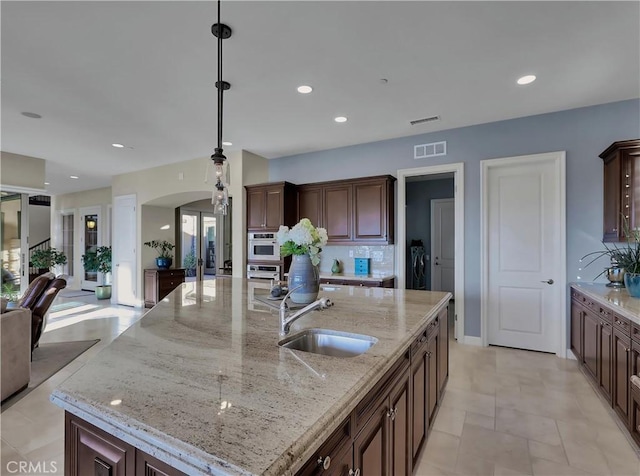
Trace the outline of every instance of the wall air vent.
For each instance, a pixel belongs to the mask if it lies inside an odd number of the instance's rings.
[[[446,155],[446,141],[444,141],[431,143],[418,145],[414,146],[414,159],[419,159],[428,158]]]
[[[416,125],[431,122],[438,121],[440,120],[440,116],[436,115],[437,116],[433,116],[416,120],[410,121],[411,126],[412,125]]]

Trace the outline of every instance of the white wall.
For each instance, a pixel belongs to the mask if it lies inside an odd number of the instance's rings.
[[[51,237],[51,206],[33,205],[29,205],[29,246],[31,247]]]
[[[5,152],[0,152],[0,180],[2,190],[12,189],[13,190],[26,189],[45,192],[45,160],[37,158]]]
[[[141,231],[141,242],[144,243],[153,240],[165,240],[175,244],[175,209],[168,207],[159,207],[147,205],[143,205],[141,215],[142,221],[144,225]],[[156,250],[143,245],[141,249],[141,255],[142,269],[156,268],[156,264],[155,260],[158,255]],[[173,266],[175,267],[177,260],[174,248],[173,253]],[[168,224],[169,228],[161,229],[167,226]]]

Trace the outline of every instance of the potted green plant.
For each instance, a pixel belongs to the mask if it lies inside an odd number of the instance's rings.
[[[31,255],[31,265],[36,268],[52,270],[57,266],[67,264],[67,258],[64,253],[53,248],[48,248],[46,249],[39,249],[34,251]]]
[[[171,267],[173,257],[171,251],[175,248],[174,244],[168,241],[164,240],[152,240],[144,243],[144,245],[154,249],[158,252],[158,256],[156,259],[156,264],[159,269],[167,269]]]
[[[581,258],[581,261],[588,257],[593,257],[584,267],[585,268],[603,256],[607,256],[610,258],[611,266],[604,269],[604,271],[598,274],[596,278],[606,273],[607,278],[612,282],[606,286],[617,287],[621,287],[617,282],[623,282],[629,293],[633,297],[640,297],[640,230],[636,229],[630,230],[627,219],[623,217],[623,223],[624,235],[628,238],[625,244],[614,243],[603,243],[605,249],[589,253]]]
[[[112,270],[112,250],[110,246],[100,246],[82,256],[83,264],[85,271],[101,273],[103,276],[103,285],[99,286],[96,286],[95,292],[98,299],[111,299],[112,289],[111,284],[107,284],[108,275]]]
[[[196,268],[197,262],[194,250],[193,251],[193,247],[185,256],[182,264],[185,269],[186,276],[196,276]]]

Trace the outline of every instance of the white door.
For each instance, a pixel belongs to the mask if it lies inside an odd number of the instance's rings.
[[[431,199],[431,291],[445,291],[454,293],[455,287],[455,275],[454,271],[455,267],[455,225],[454,199]]]
[[[113,296],[114,301],[118,304],[134,306],[139,303],[136,299],[137,294],[136,251],[136,195],[114,197],[113,216],[113,267],[114,271]]]
[[[95,253],[98,247],[103,246],[102,232],[101,207],[86,207],[80,209],[80,224],[81,230],[79,234],[80,248],[82,255],[80,258],[84,263],[84,256],[90,253]],[[83,268],[81,283],[82,290],[94,290],[97,285],[104,284],[99,281],[103,278],[95,271],[88,271]]]
[[[564,319],[565,265],[565,235],[564,152],[482,161],[483,206],[484,270],[483,295],[488,344],[563,354],[565,329]]]

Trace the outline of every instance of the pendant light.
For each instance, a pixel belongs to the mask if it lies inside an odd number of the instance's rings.
[[[223,123],[223,97],[224,91],[230,89],[230,83],[222,80],[222,40],[231,37],[232,31],[230,27],[222,23],[220,19],[220,10],[221,0],[218,0],[218,21],[211,28],[212,33],[218,40],[218,77],[215,85],[218,91],[218,123],[217,146],[214,153],[211,157],[214,164],[216,182],[213,190],[212,203],[214,206],[214,213],[219,214],[226,215],[229,203],[228,188],[226,181],[225,164],[226,158],[223,152],[222,145]]]

